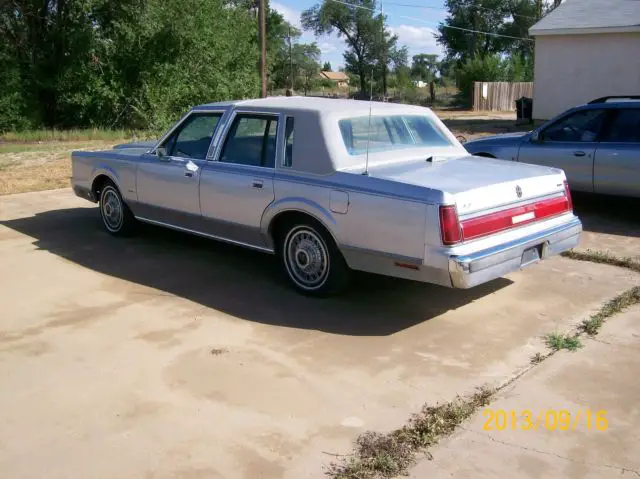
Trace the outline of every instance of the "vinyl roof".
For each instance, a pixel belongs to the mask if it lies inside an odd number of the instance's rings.
[[[294,96],[288,97],[282,96],[257,99],[220,102],[201,105],[195,108],[202,109],[211,109],[219,107],[225,107],[233,105],[237,107],[248,107],[252,109],[256,109],[275,110],[273,109],[325,112],[347,111],[351,114],[355,115],[360,114],[368,114],[370,106],[373,112],[381,113],[402,110],[405,112],[413,110],[417,112],[424,112],[427,108],[418,106],[396,103],[343,99],[339,99],[316,97]]]

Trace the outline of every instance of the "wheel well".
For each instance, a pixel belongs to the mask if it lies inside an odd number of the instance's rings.
[[[101,174],[96,177],[92,183],[91,192],[96,201],[98,201],[100,197],[100,193],[105,183],[111,179],[107,175]]]
[[[299,211],[285,211],[280,213],[279,213],[274,217],[269,226],[268,232],[273,241],[276,248],[278,247],[280,235],[283,233],[284,228],[293,223],[305,222],[310,223],[323,230],[331,238],[335,241],[332,234],[324,224],[312,215]]]
[[[477,156],[489,158],[497,158],[493,155],[485,152],[482,152],[478,153],[474,153],[474,156]]]

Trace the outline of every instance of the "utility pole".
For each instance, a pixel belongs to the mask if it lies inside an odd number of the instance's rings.
[[[260,56],[260,65],[261,87],[261,95],[264,99],[267,95],[266,68],[266,37],[265,4],[265,0],[259,0],[259,12],[258,10],[259,24]]]
[[[290,25],[288,30],[289,32],[288,38],[289,48],[290,70],[290,88],[293,95],[294,87],[294,77],[293,70],[292,51],[291,32],[291,28]]]
[[[387,46],[385,37],[384,32],[384,19],[383,4],[382,0],[380,1],[381,8],[381,33],[382,59],[383,93],[383,101],[386,101],[387,95]]]

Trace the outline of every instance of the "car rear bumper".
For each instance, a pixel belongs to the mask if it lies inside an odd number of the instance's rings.
[[[470,288],[519,270],[524,267],[577,246],[582,230],[582,223],[577,217],[573,217],[570,221],[519,239],[466,255],[454,256],[449,256],[449,272],[451,279],[451,283],[454,288]]]

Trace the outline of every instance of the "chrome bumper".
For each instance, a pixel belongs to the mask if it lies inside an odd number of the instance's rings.
[[[526,237],[467,255],[461,256],[450,256],[449,261],[449,271],[453,287],[466,289],[506,275],[538,261],[523,262],[523,254],[530,248],[539,247],[539,260],[544,259],[570,249],[578,245],[582,226],[581,221],[576,217],[569,222],[531,235]]]

